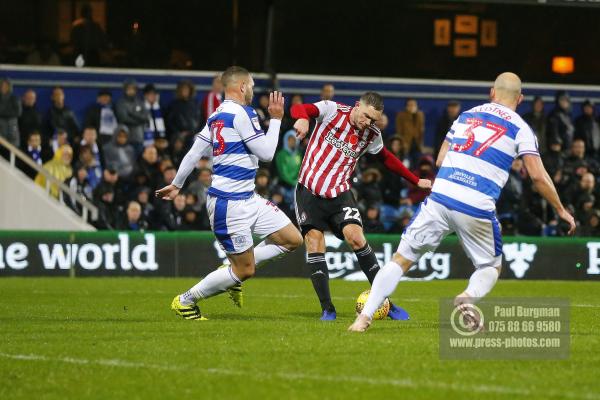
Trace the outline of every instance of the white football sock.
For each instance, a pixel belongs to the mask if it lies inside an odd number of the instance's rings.
[[[180,301],[182,305],[191,305],[202,299],[206,299],[215,295],[222,293],[231,287],[241,282],[239,278],[235,275],[230,266],[229,267],[218,269],[212,272],[186,292],[180,296]]]
[[[379,308],[386,298],[392,294],[396,288],[404,272],[400,265],[395,262],[390,260],[378,272],[372,284],[369,296],[361,314],[371,318],[377,309]]]
[[[279,258],[283,255],[289,252],[285,247],[272,243],[267,243],[267,240],[265,240],[260,243],[254,248],[254,255],[256,267],[261,267],[273,260]]]
[[[478,269],[471,275],[467,289],[465,291],[468,295],[474,298],[482,298],[491,291],[497,281],[498,277],[498,269],[495,267],[486,267]]]

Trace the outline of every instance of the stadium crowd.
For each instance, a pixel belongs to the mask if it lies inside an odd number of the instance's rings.
[[[174,178],[180,162],[207,118],[222,100],[222,89],[219,78],[215,76],[211,92],[197,96],[193,82],[179,81],[173,102],[160,104],[158,90],[151,84],[146,84],[140,94],[136,81],[124,81],[122,95],[114,100],[109,90],[99,90],[95,104],[90,105],[83,121],[79,121],[70,108],[62,87],[54,88],[51,95],[52,106],[43,114],[36,108],[36,92],[28,89],[20,99],[13,93],[9,79],[0,80],[0,135],[22,149],[38,164],[99,207],[99,218],[92,223],[99,229],[142,230],[210,230],[205,202],[212,175],[210,153],[203,157],[181,193],[171,202],[154,200],[154,191],[170,183]],[[592,101],[583,102],[581,115],[574,120],[571,116],[571,101],[567,92],[557,92],[553,110],[546,116],[542,98],[534,98],[531,111],[523,116],[537,135],[544,163],[564,202],[578,220],[580,236],[600,236],[600,194],[597,186],[600,171],[600,125]],[[427,194],[389,172],[368,155],[361,159],[353,177],[353,191],[359,203],[365,229],[369,233],[400,233]],[[386,114],[378,123],[388,149],[419,177],[433,179],[436,173],[435,158],[448,129],[461,111],[460,101],[450,101],[436,126],[434,149],[424,145],[425,117],[416,99],[408,99],[404,108],[395,115],[395,131],[390,131]],[[521,160],[517,158],[513,163],[509,178],[497,204],[497,212],[504,234],[562,236],[566,230],[545,200],[525,181],[529,178]],[[276,204],[294,220],[294,191],[306,143],[297,141],[289,111],[289,106],[303,102],[302,95],[291,95],[282,125],[279,147],[272,163],[262,165],[256,175],[256,191]],[[256,98],[256,110],[265,131],[269,124],[268,96],[264,93]],[[45,187],[45,178],[29,167],[20,166],[37,183]],[[321,99],[334,100],[335,88],[327,83],[321,90]],[[65,203],[77,212],[81,212],[73,198],[64,198]],[[58,198],[58,188],[51,187],[51,194]]]

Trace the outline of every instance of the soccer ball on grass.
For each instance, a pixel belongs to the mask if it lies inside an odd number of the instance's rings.
[[[373,320],[382,320],[386,318],[390,309],[390,304],[389,299],[386,298],[383,303],[376,311],[373,316]],[[370,290],[365,290],[358,296],[355,307],[357,314],[361,313],[367,301],[368,297],[370,293]]]

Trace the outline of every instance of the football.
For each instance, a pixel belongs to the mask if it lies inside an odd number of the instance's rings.
[[[386,298],[382,305],[377,309],[373,316],[373,320],[382,320],[386,318],[390,309],[390,304],[389,299]],[[359,295],[357,299],[355,308],[357,315],[361,313],[367,300],[371,290],[365,290]]]

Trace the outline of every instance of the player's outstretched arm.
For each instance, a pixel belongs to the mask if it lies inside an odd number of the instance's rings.
[[[309,118],[317,118],[319,115],[319,109],[313,104],[295,104],[290,109],[290,113],[293,119],[297,120],[294,125],[294,129],[295,129],[297,133],[297,137],[301,140],[305,137],[308,132],[309,126]]]
[[[204,136],[208,131],[207,126],[197,135],[193,145],[183,159],[177,172],[176,176],[171,184],[155,192],[156,197],[165,200],[172,200],[176,197],[188,176],[195,167],[207,148],[213,144]]]
[[[449,149],[450,144],[448,140],[444,140],[441,147],[436,160],[436,167],[439,168],[441,167],[444,159]]]
[[[264,162],[271,162],[274,156],[277,146],[279,138],[279,134],[281,123],[284,113],[284,98],[281,92],[274,91],[270,94],[268,110],[271,117],[268,130],[266,134],[261,131],[249,137],[246,137],[244,142],[254,155]],[[255,131],[249,118],[241,117],[236,126],[242,134],[245,132],[255,132]]]
[[[573,217],[564,207],[559,197],[553,182],[544,167],[540,157],[538,155],[528,154],[524,154],[523,159],[524,163],[529,175],[531,178],[534,185],[538,191],[552,206],[557,212],[560,218],[570,224],[570,228],[567,234],[571,235],[575,232],[576,224]]]
[[[431,181],[427,179],[420,179],[404,166],[404,164],[388,150],[384,146],[381,151],[377,155],[379,159],[384,165],[387,169],[397,174],[406,179],[410,182],[422,189],[431,189],[432,185]]]

